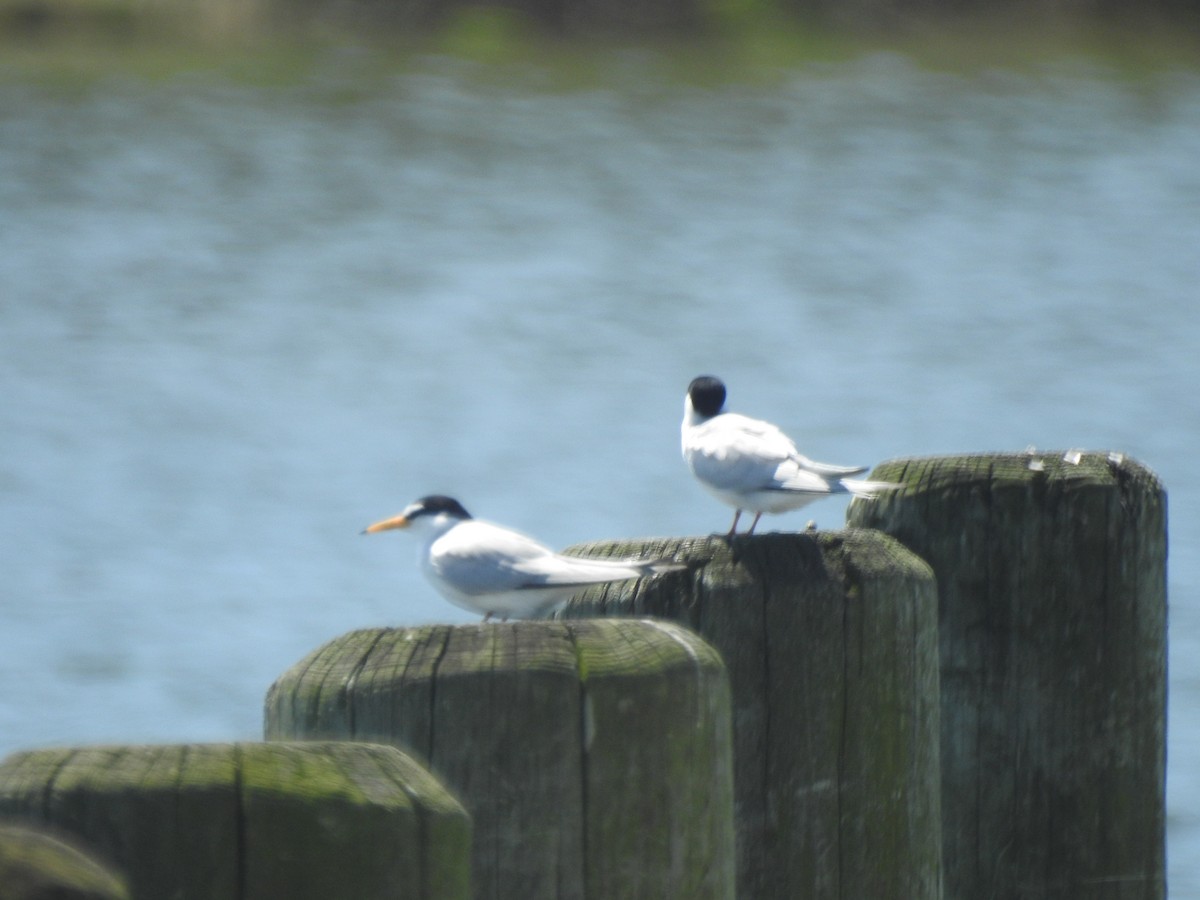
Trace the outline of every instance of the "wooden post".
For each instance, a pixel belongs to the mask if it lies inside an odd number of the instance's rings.
[[[733,833],[728,679],[718,654],[695,635],[673,624],[625,620],[597,622],[522,622],[357,631],[334,640],[291,668],[270,689],[266,702],[267,737],[318,737],[392,742],[416,750],[461,798],[474,821],[473,878],[476,898],[623,900],[674,898],[729,900],[733,897]]]
[[[10,822],[0,824],[0,896],[5,900],[129,900],[130,896],[122,878],[108,866],[95,859],[91,853],[64,836]]]
[[[125,870],[134,900],[279,900],[385,900],[464,900],[468,895],[469,820],[462,808],[431,775],[395,748],[368,744],[235,744],[93,747],[29,751],[12,755],[0,764],[0,812],[59,827],[85,841]]]
[[[591,589],[570,601],[565,616],[649,614],[677,620],[701,633],[721,652],[729,668],[734,708],[735,782],[739,896],[747,898],[819,898],[921,900],[940,897],[940,838],[938,812],[936,595],[933,576],[926,565],[893,540],[875,531],[851,531],[595,543],[572,549],[582,555],[617,557],[627,555],[667,556],[690,563],[690,571],[641,582]]]
[[[849,509],[850,522],[888,531],[933,565],[939,583],[942,708],[943,821],[947,895],[964,898],[1086,897],[1111,899],[1164,897],[1166,624],[1166,493],[1147,468],[1114,453],[1033,453],[896,460],[880,465],[870,477],[907,483],[908,489]]]

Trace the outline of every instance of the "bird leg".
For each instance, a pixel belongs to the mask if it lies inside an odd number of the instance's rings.
[[[742,512],[742,509],[736,509],[735,514],[731,528],[726,537],[732,537],[735,535],[737,526]]]
[[[486,623],[490,621],[493,615],[493,613],[489,611],[484,616],[482,622]]]
[[[760,518],[761,518],[762,513],[760,510],[755,516],[751,526],[747,534],[753,534],[755,528]]]

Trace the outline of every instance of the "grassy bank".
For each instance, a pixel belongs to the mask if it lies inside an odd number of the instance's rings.
[[[465,7],[432,21],[417,22],[367,12],[364,6],[347,7],[340,15],[314,3],[292,8],[286,17],[268,0],[215,0],[193,5],[163,0],[0,0],[0,78],[24,75],[72,78],[119,74],[154,78],[192,70],[214,71],[251,81],[292,81],[334,53],[353,47],[357,69],[391,71],[413,55],[444,54],[494,65],[543,65],[572,72],[571,80],[583,80],[611,63],[614,48],[669,67],[685,78],[763,78],[813,62],[841,60],[878,52],[899,52],[929,67],[968,71],[991,67],[1034,68],[1070,60],[1090,61],[1128,73],[1200,68],[1200,19],[1166,20],[1156,17],[1134,23],[1089,15],[925,15],[819,25],[784,12],[781,6],[761,0],[708,0],[702,23],[673,31],[563,33],[515,12],[498,8]]]

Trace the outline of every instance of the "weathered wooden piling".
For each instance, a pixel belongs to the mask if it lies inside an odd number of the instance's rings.
[[[0,822],[0,899],[5,900],[129,900],[130,896],[122,877],[76,842],[61,835],[11,822]]]
[[[929,562],[939,585],[944,845],[947,895],[954,898],[1160,898],[1164,896],[1166,628],[1166,495],[1154,473],[1117,453],[1028,453],[893,460],[878,467],[870,477],[907,483],[907,489],[849,509],[849,522],[887,531]]]
[[[417,751],[464,802],[474,822],[473,878],[476,897],[503,900],[626,900],[672,898],[731,900],[734,888],[729,683],[719,655],[697,636],[671,623],[626,620],[598,622],[523,622],[356,631],[328,643],[284,673],[267,693],[265,732],[269,738],[329,738],[391,742]]]
[[[53,826],[76,836],[124,870],[133,900],[280,900],[400,900],[464,900],[469,896],[468,869],[470,822],[463,808],[427,771],[394,747],[330,743],[224,744],[93,747],[39,750],[16,753],[0,763],[0,813]]]
[[[735,781],[739,898],[819,898],[921,900],[940,897],[937,665],[935,582],[927,566],[897,542],[875,531],[829,532],[594,543],[572,549],[580,555],[670,557],[689,563],[689,571],[641,582],[590,589],[570,602],[564,616],[652,615],[678,620],[699,632],[721,652],[729,669],[734,707]]]

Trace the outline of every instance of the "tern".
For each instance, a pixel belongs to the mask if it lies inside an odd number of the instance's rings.
[[[514,530],[473,518],[457,500],[443,495],[429,495],[410,504],[398,515],[369,525],[363,533],[410,528],[425,539],[418,556],[422,571],[444,598],[459,607],[483,614],[485,622],[493,618],[531,618],[544,616],[588,585],[628,580],[680,570],[687,566],[667,560],[603,560],[565,556]]]
[[[726,387],[719,378],[705,375],[692,379],[687,392],[681,429],[682,455],[699,483],[720,500],[736,509],[729,536],[734,536],[743,510],[756,513],[748,533],[752,533],[763,513],[778,513],[797,509],[823,497],[846,493],[869,499],[902,485],[887,482],[851,479],[866,471],[867,467],[845,467],[816,462],[800,454],[792,440],[772,423],[725,411]]]

